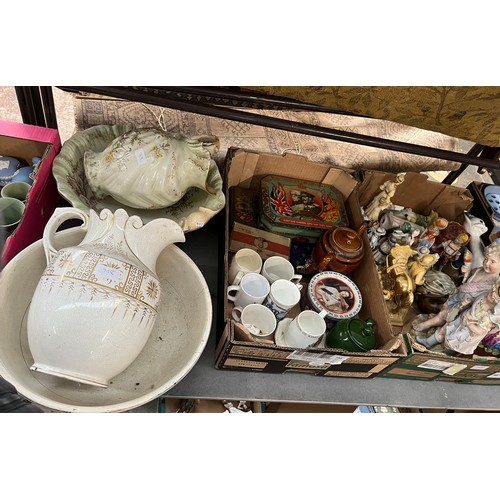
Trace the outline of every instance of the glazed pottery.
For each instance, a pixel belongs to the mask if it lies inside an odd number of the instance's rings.
[[[76,208],[57,208],[44,229],[43,242],[47,263],[33,296],[28,317],[28,342],[34,361],[30,369],[86,384],[107,387],[110,380],[128,367],[140,353],[147,341],[155,323],[161,299],[161,287],[156,271],[156,262],[159,255],[167,245],[186,240],[183,231],[175,222],[167,219],[157,219],[144,226],[138,216],[129,217],[125,210],[120,209],[113,213],[105,208],[99,215],[91,210],[89,215]],[[80,245],[56,250],[55,245],[55,232],[63,222],[75,218],[82,219],[87,233]]]
[[[168,218],[178,223],[185,232],[195,231],[201,228],[225,206],[225,198],[222,188],[222,179],[217,164],[212,159],[206,179],[206,190],[195,187],[190,188],[178,202],[166,208],[154,209],[141,209],[129,207],[109,196],[103,199],[98,198],[91,188],[86,177],[84,167],[84,155],[90,151],[98,153],[104,151],[114,140],[128,131],[137,130],[141,128],[133,125],[98,125],[78,132],[64,142],[60,152],[54,159],[52,171],[57,183],[57,188],[62,197],[66,199],[73,207],[78,208],[88,213],[90,209],[98,212],[105,208],[115,211],[119,208],[125,209],[129,215],[138,215],[144,223],[160,218]]]
[[[206,182],[212,159],[209,147],[199,140],[187,138],[177,134],[171,134],[156,128],[143,128],[126,132],[112,141],[102,152],[86,151],[84,155],[84,168],[88,183],[98,199],[102,199],[109,195],[122,204],[131,207],[143,209],[156,209],[171,206],[181,199],[189,188],[195,187],[207,191]],[[214,148],[215,138],[212,138],[210,146]]]
[[[25,204],[21,201],[16,198],[8,197],[0,197],[0,228],[2,228],[9,232],[13,231],[17,226],[21,220],[23,216],[25,209]]]
[[[12,177],[11,181],[14,182],[24,182],[30,185],[32,185],[34,181],[34,167],[32,166],[26,166],[18,169],[14,175]]]
[[[262,266],[262,258],[257,252],[249,248],[242,248],[236,252],[232,259],[228,272],[228,281],[230,285],[238,285],[244,275],[251,272],[260,273]]]
[[[271,337],[275,330],[277,322],[275,316],[268,308],[261,304],[249,304],[244,307],[234,307],[231,314],[234,320],[242,324],[250,333],[250,334],[258,339],[267,339]]]
[[[169,245],[162,252],[157,261],[157,272],[162,290],[158,314],[152,331],[142,351],[129,367],[111,380],[106,389],[30,370],[33,360],[27,337],[27,320],[31,300],[39,280],[46,266],[46,261],[42,240],[38,240],[23,250],[6,265],[0,274],[0,308],[9,314],[0,314],[0,376],[11,382],[23,396],[36,403],[53,411],[86,413],[127,411],[152,401],[170,390],[190,373],[206,348],[212,326],[213,306],[209,288],[203,275],[194,261],[176,245]],[[56,232],[55,239],[58,248],[76,247],[86,234],[80,226]],[[196,297],[196,314],[193,314],[193,297]]]
[[[16,172],[20,167],[20,162],[16,158],[5,156],[0,156],[0,187],[11,181]]]
[[[372,319],[368,319],[364,321],[358,318],[351,318],[351,319],[339,321],[332,329],[327,332],[325,340],[325,346],[332,348],[336,348],[352,352],[367,352],[376,347],[376,341],[374,333],[374,329],[376,322]]]
[[[28,194],[31,188],[30,184],[23,182],[10,182],[3,187],[0,192],[0,197],[6,197],[15,198],[23,202],[25,202]]]
[[[306,348],[314,346],[320,341],[326,330],[326,324],[324,318],[325,314],[323,311],[321,314],[311,310],[306,310],[298,314],[284,329],[283,336],[284,343],[289,347],[298,348]]]
[[[301,304],[301,310],[311,309],[319,313],[325,312],[325,320],[329,328],[339,320],[352,318],[358,314],[362,306],[362,299],[360,290],[354,282],[344,275],[331,271],[324,271],[317,274],[312,277],[306,290],[302,297]]]
[[[301,296],[300,291],[297,285],[289,280],[283,279],[279,279],[270,284],[270,291],[263,304],[272,311],[278,320],[282,320],[294,306],[299,303]]]
[[[344,274],[347,274],[357,268],[364,257],[365,251],[362,235],[367,230],[367,223],[363,222],[357,230],[344,227],[339,227],[326,230],[317,242],[312,255],[320,271],[328,270]]]

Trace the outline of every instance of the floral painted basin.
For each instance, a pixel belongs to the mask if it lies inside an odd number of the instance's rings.
[[[222,180],[216,163],[212,159],[206,181],[206,190],[195,187],[190,188],[178,202],[165,208],[153,209],[145,209],[133,208],[124,204],[109,196],[99,200],[88,183],[84,168],[84,157],[87,152],[101,153],[116,139],[124,134],[133,130],[139,130],[143,128],[135,125],[98,125],[88,129],[78,132],[65,142],[53,163],[53,174],[56,180],[59,193],[73,206],[88,212],[91,208],[98,212],[105,208],[115,211],[119,208],[125,208],[130,215],[137,215],[146,223],[157,218],[164,217],[174,220],[183,228],[184,232],[188,232],[201,228],[225,206],[225,198],[222,188]]]

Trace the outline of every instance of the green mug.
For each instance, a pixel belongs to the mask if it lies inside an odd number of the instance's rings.
[[[31,187],[28,183],[19,181],[15,182],[11,182],[7,184],[1,189],[0,194],[2,198],[15,198],[23,202],[25,202],[28,193]]]
[[[0,197],[0,228],[4,229],[8,232],[13,231],[17,226],[21,220],[25,210],[25,206],[23,202],[15,198],[7,197]]]

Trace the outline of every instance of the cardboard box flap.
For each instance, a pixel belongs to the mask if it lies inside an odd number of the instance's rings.
[[[228,173],[228,187],[239,185],[247,189],[260,189],[260,182],[263,177],[270,175],[283,176],[327,184],[337,189],[347,198],[357,185],[356,180],[348,173],[337,169],[333,169],[328,165],[311,162],[304,157],[296,154],[286,153],[282,156],[237,149],[230,149],[231,167]],[[233,165],[238,167],[233,169]]]
[[[393,204],[411,208],[417,213],[424,215],[429,215],[431,211],[436,211],[440,216],[450,220],[462,220],[463,212],[471,208],[474,200],[468,189],[451,186],[434,181],[424,174],[412,172],[407,172],[403,183],[397,187],[396,193],[392,199]],[[385,173],[374,171],[365,172],[365,177],[359,188],[359,199],[361,207],[366,207],[371,200],[380,192],[380,186],[387,180],[395,179],[395,174]]]

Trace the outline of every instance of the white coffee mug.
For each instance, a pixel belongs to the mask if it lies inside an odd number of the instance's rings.
[[[300,289],[303,287],[299,283],[302,278],[302,275],[296,274],[293,266],[286,258],[279,256],[271,256],[264,261],[261,273],[271,284],[278,279],[284,279],[296,284]]]
[[[269,293],[270,289],[269,283],[261,274],[253,273],[247,273],[241,279],[239,285],[232,285],[227,288],[227,298],[231,301],[238,307],[244,307],[250,304],[262,304]]]
[[[299,303],[301,297],[299,288],[291,281],[284,279],[278,279],[271,284],[269,294],[264,301],[264,305],[271,310],[275,317],[279,320],[283,319],[286,315],[295,305]]]
[[[273,313],[266,307],[261,304],[250,304],[244,307],[234,307],[232,313],[233,318],[244,326],[255,337],[263,339],[271,337],[276,328],[277,322]]]
[[[231,262],[228,273],[228,283],[231,285],[238,285],[245,274],[253,272],[254,273],[260,273],[262,266],[262,259],[256,251],[248,248],[244,248],[237,251]]]
[[[300,348],[305,348],[313,346],[319,341],[326,331],[326,324],[324,318],[326,311],[324,313],[320,313],[310,310],[303,311],[292,320],[283,333],[285,342],[289,347]]]

